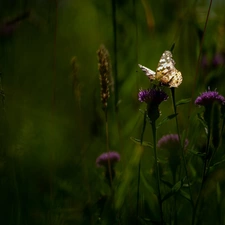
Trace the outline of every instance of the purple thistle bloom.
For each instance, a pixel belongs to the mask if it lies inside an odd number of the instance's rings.
[[[169,135],[165,135],[158,141],[157,146],[160,149],[178,150],[176,149],[179,148],[179,138],[178,134],[167,134]],[[188,139],[185,139],[184,145],[184,149],[186,149],[189,143]]]
[[[209,65],[209,61],[207,57],[207,55],[203,55],[202,58],[201,65],[203,69],[206,69]]]
[[[218,66],[223,65],[225,63],[225,59],[223,54],[222,53],[219,53],[215,54],[215,55],[212,62],[213,66],[217,67]]]
[[[164,153],[167,157],[169,166],[172,172],[174,178],[175,178],[177,169],[179,164],[181,163],[181,158],[180,143],[178,134],[167,134],[169,135],[165,135],[158,141],[157,146],[160,150],[165,150]],[[182,150],[186,150],[189,143],[188,139],[185,139],[184,143],[181,143],[184,145]]]
[[[199,95],[195,101],[195,104],[198,105],[205,106],[210,105],[215,102],[217,102],[221,104],[225,104],[225,98],[216,91],[210,91],[210,89],[207,90],[209,91],[203,92],[200,96]]]
[[[160,90],[154,89],[149,89],[145,90],[140,90],[138,94],[138,98],[140,102],[153,103],[157,105],[159,105],[162,101],[166,101],[168,99],[168,95],[163,91],[159,89]]]
[[[110,165],[113,166],[116,162],[120,161],[120,154],[116,152],[112,152],[114,151],[110,152],[106,152],[100,155],[96,160],[96,164],[98,167],[105,166],[105,167],[108,166],[108,158],[110,161]]]

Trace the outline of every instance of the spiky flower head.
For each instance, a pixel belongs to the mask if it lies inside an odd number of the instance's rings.
[[[169,135],[165,135],[158,141],[157,146],[158,148],[163,149],[172,149],[172,150],[177,148],[179,147],[179,143],[180,143],[178,134],[167,134]],[[185,150],[188,145],[189,142],[186,138],[184,144],[184,148]]]
[[[116,174],[114,167],[115,164],[119,161],[120,161],[120,155],[119,153],[114,151],[109,151],[111,152],[106,152],[102,154],[96,159],[96,163],[97,167],[105,167],[105,174],[106,182],[110,185],[108,186],[112,186],[112,182]]]
[[[108,166],[108,162],[110,161],[110,165],[113,166],[114,166],[116,162],[120,161],[120,155],[119,153],[114,151],[109,151],[111,152],[106,152],[100,155],[96,160],[96,164],[98,167],[102,167],[102,166],[106,167]]]
[[[225,61],[225,57],[224,53],[217,52],[219,53],[216,53],[213,59],[212,63],[214,67],[216,67],[224,65]]]
[[[204,92],[199,96],[196,98],[195,103],[195,104],[200,106],[204,106],[205,110],[204,111],[203,117],[204,115],[204,119],[209,129],[210,125],[211,127],[212,117],[212,109],[214,108],[213,106],[217,105],[217,107],[221,106],[221,112],[223,115],[223,111],[222,113],[225,103],[225,98],[216,91],[211,91],[209,87],[208,90],[209,91]]]
[[[180,163],[181,159],[181,147],[179,138],[178,134],[167,134],[169,135],[165,135],[158,141],[157,146],[159,150],[165,150],[164,153],[168,158],[168,162],[171,170],[174,175],[176,174],[176,172],[177,168]],[[186,150],[189,143],[188,139],[185,139],[184,143],[182,143],[183,147],[183,150]]]
[[[209,87],[207,91],[202,93],[201,95],[196,98],[195,103],[197,105],[203,106],[207,107],[205,106],[210,106],[215,102],[220,103],[218,104],[224,105],[225,103],[225,98],[216,91],[211,91]]]
[[[140,102],[144,102],[149,103],[149,102],[159,105],[162,101],[166,101],[168,99],[168,95],[163,91],[160,89],[151,89],[143,90],[141,89],[138,94],[138,98]]]
[[[157,89],[153,88],[151,89],[143,90],[141,89],[138,94],[138,98],[140,102],[145,102],[147,105],[147,110],[148,116],[152,122],[159,118],[160,114],[159,107],[160,103],[167,100],[168,99],[168,95],[163,91],[161,89]]]
[[[105,109],[107,107],[108,101],[109,96],[110,98],[109,85],[109,80],[111,71],[111,67],[108,50],[106,49],[104,45],[101,45],[97,52],[98,58],[98,66],[100,83],[101,91],[101,101],[103,105],[103,109]]]

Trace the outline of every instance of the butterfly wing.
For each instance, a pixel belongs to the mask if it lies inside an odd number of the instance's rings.
[[[181,72],[176,69],[174,65],[175,65],[175,62],[172,57],[172,53],[169,51],[165,51],[162,55],[159,61],[156,71],[155,79],[158,80],[164,85],[171,87],[178,87],[182,82],[182,76]]]
[[[146,67],[139,64],[138,63],[139,66],[146,75],[146,77],[147,75],[150,80],[155,80],[155,74],[157,73],[152,70]]]

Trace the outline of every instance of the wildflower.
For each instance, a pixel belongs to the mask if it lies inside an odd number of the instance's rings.
[[[180,143],[178,134],[167,134],[169,135],[165,135],[158,141],[157,146],[160,150],[166,150],[165,154],[168,156],[168,160],[170,168],[173,174],[177,174],[176,173],[177,168],[180,163],[181,156],[180,147]],[[185,139],[184,143],[182,143],[183,145],[183,150],[186,150],[189,143],[188,139]]]
[[[116,152],[110,151],[112,152],[106,152],[100,155],[96,160],[96,165],[99,167],[103,166],[106,167],[108,166],[108,161],[110,161],[110,165],[113,166],[114,166],[116,162],[120,161],[120,154]]]
[[[207,107],[205,106],[210,106],[215,102],[220,103],[218,104],[224,105],[225,103],[225,98],[216,91],[210,91],[210,89],[207,90],[209,91],[203,92],[200,96],[199,95],[195,101],[196,106],[197,105],[203,106]]]
[[[164,135],[158,142],[157,144],[158,148],[163,149],[173,149],[177,148],[177,147],[179,144],[179,138],[178,134],[167,134],[169,135]],[[189,142],[186,138],[184,144],[184,148],[185,150],[188,145]]]
[[[139,99],[140,102],[144,102],[148,103],[151,102],[158,105],[163,101],[166,101],[168,99],[168,95],[163,91],[159,89],[160,90],[154,89],[149,89],[145,90],[140,90],[139,95],[138,93]]]
[[[96,160],[96,165],[99,167],[105,167],[105,176],[106,180],[110,187],[111,185],[112,187],[112,182],[114,178],[116,173],[115,172],[114,166],[116,162],[120,161],[120,154],[116,152],[110,151],[112,152],[106,152],[100,155]]]
[[[204,120],[206,124],[205,128],[208,136],[212,135],[212,143],[215,148],[218,148],[220,140],[219,131],[219,121],[222,116],[223,119],[224,115],[225,98],[216,91],[210,91],[210,89],[207,90],[209,91],[204,92],[195,100],[195,104],[202,106],[204,106],[205,109],[203,115]],[[219,112],[220,109],[220,114]]]
[[[222,53],[216,53],[212,61],[212,65],[215,67],[217,67],[223,65],[224,65],[225,61],[224,54]]]
[[[162,101],[166,101],[168,99],[168,95],[163,91],[160,89],[148,89],[146,90],[140,90],[138,94],[138,98],[140,102],[145,102],[147,105],[147,110],[148,116],[152,122],[156,120],[160,115],[160,113],[159,108],[158,108]]]
[[[209,61],[207,55],[204,55],[202,56],[201,65],[203,69],[207,69],[209,65]]]

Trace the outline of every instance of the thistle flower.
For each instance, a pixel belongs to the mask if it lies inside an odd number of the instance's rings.
[[[212,61],[212,65],[215,67],[217,67],[223,65],[224,65],[225,61],[225,58],[223,53],[216,53]]]
[[[224,96],[220,95],[217,91],[211,91],[208,87],[208,91],[204,92],[199,96],[197,98],[194,103],[201,106],[204,106],[205,110],[204,109],[203,117],[205,121],[207,126],[205,128],[209,139],[212,134],[212,143],[216,150],[218,148],[220,141],[220,121],[221,116],[223,118],[224,116],[225,100]]]
[[[103,109],[107,108],[108,100],[109,96],[110,98],[109,87],[109,80],[111,68],[111,66],[109,58],[109,54],[107,50],[104,45],[101,45],[97,52],[98,58],[98,66],[100,83],[101,91],[101,101],[103,105]]]
[[[96,160],[96,164],[98,167],[102,167],[103,166],[107,168],[108,164],[108,161],[110,161],[110,165],[113,167],[114,166],[116,162],[120,161],[120,154],[116,152],[112,151],[110,152],[106,152],[100,155]]]
[[[166,150],[165,154],[168,156],[168,162],[171,170],[174,176],[174,180],[175,179],[176,173],[177,168],[180,163],[181,159],[180,144],[179,138],[178,134],[167,134],[169,135],[165,135],[158,141],[157,146],[160,150]],[[183,150],[186,150],[189,143],[188,139],[185,139],[184,143]]]
[[[158,141],[157,146],[158,148],[163,149],[176,149],[179,145],[179,138],[178,134],[167,134],[169,135],[165,135]],[[189,142],[186,138],[184,144],[184,148],[185,150],[188,145]]]
[[[224,105],[225,103],[225,98],[216,91],[210,91],[210,88],[208,88],[208,91],[204,92],[199,96],[196,98],[195,103],[196,105],[205,106],[205,107],[210,106],[215,102],[220,103],[218,104]]]
[[[163,91],[160,89],[148,89],[146,90],[140,90],[138,94],[138,98],[140,102],[145,102],[147,105],[147,110],[148,116],[152,122],[156,120],[160,115],[160,113],[159,108],[158,108],[162,101],[166,101],[168,99],[168,95]]]
[[[105,176],[106,180],[110,187],[112,184],[112,182],[114,178],[116,173],[115,172],[114,166],[116,162],[120,161],[120,154],[112,151],[113,152],[106,152],[102,154],[96,159],[96,163],[97,167],[105,167]]]
[[[145,90],[140,90],[139,95],[138,93],[139,99],[140,102],[144,102],[148,103],[151,102],[158,105],[163,101],[166,101],[168,99],[168,95],[163,91],[159,89],[149,89]]]

